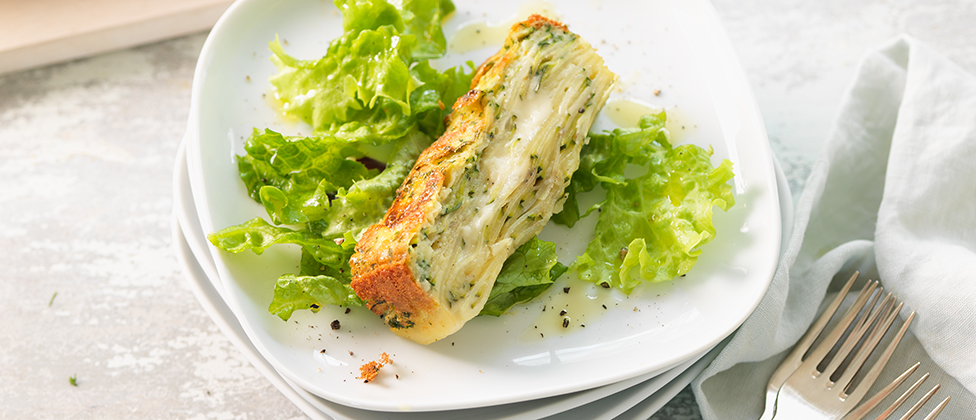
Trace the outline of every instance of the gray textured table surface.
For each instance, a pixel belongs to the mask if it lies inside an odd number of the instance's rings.
[[[206,315],[186,285],[170,239],[172,164],[187,118],[193,67],[206,35],[200,34],[54,66],[0,76],[0,267],[0,418],[99,418],[282,419],[305,417],[243,358]],[[924,41],[972,72],[976,72],[976,1],[900,0],[830,1],[714,1],[756,92],[773,147],[797,196],[826,136],[844,90],[862,54],[901,33],[908,33]],[[692,393],[686,389],[652,419],[700,419]]]

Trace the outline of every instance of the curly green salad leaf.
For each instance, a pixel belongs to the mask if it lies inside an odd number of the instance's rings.
[[[335,0],[335,4],[343,14],[343,27],[345,32],[358,32],[377,29],[383,26],[391,26],[406,37],[413,37],[414,46],[411,50],[413,60],[418,61],[442,57],[446,53],[447,45],[441,26],[441,20],[456,9],[451,0],[400,0],[396,6],[383,0]]]
[[[440,21],[455,9],[450,0],[334,0],[343,14],[343,35],[331,42],[324,57],[306,62],[287,55],[277,39],[269,44],[279,72],[270,79],[283,110],[313,126],[312,136],[286,136],[268,129],[255,129],[245,143],[245,155],[238,157],[238,171],[250,197],[265,208],[269,219],[257,218],[207,235],[212,244],[228,252],[252,251],[258,255],[274,244],[295,244],[303,249],[298,273],[283,274],[277,281],[269,311],[287,321],[296,310],[318,311],[324,305],[363,306],[351,287],[350,259],[359,233],[381,220],[422,150],[444,132],[444,119],[453,103],[469,89],[473,72],[459,67],[438,72],[426,60],[443,56],[447,48]],[[701,247],[716,234],[710,218],[713,204],[727,211],[734,202],[728,181],[733,176],[729,160],[713,169],[709,152],[695,146],[670,146],[663,113],[643,117],[638,128],[595,134],[582,151],[580,167],[572,177],[563,211],[551,220],[569,226],[599,208],[596,236],[570,268],[556,260],[555,244],[533,238],[506,260],[481,314],[499,316],[514,305],[538,297],[566,270],[576,270],[583,279],[630,291],[641,281],[663,281],[685,273],[694,265]],[[599,186],[607,192],[606,200],[580,212],[578,196]],[[387,144],[392,151],[385,164],[376,165],[370,146]],[[646,169],[644,175],[628,177],[624,170],[635,165]]]
[[[530,301],[541,294],[550,287],[557,278],[567,271],[568,267],[558,262],[554,243],[532,238],[516,250],[506,261],[495,282],[484,307],[479,315],[486,315],[499,316],[516,304]]]
[[[383,171],[374,177],[355,182],[348,188],[340,188],[333,193],[320,194],[309,200],[317,205],[314,210],[308,213],[311,219],[308,225],[308,229],[326,238],[336,238],[352,232],[356,236],[370,226],[381,221],[386,211],[394,200],[396,191],[409,173],[421,152],[431,144],[431,138],[415,131],[394,143],[394,149]]]
[[[385,168],[376,175],[351,181],[348,174],[316,170],[322,167],[342,167],[329,160],[344,160],[363,165],[346,157],[362,156],[361,152],[330,137],[284,137],[267,130],[263,132],[255,131],[246,144],[261,145],[245,149],[260,152],[239,157],[240,175],[250,191],[260,191],[253,198],[265,206],[270,218],[277,224],[303,224],[301,229],[274,225],[259,217],[208,235],[208,239],[217,247],[233,253],[249,250],[259,254],[274,244],[292,243],[302,247],[302,263],[299,275],[285,274],[276,283],[274,296],[269,311],[287,320],[295,309],[316,309],[327,304],[357,306],[362,303],[353,295],[338,293],[351,282],[349,259],[354,251],[355,237],[369,226],[380,221],[393,200],[395,193],[422,150],[430,144],[432,139],[416,130],[394,143],[393,151]],[[319,153],[330,147],[344,150],[348,156],[343,158],[343,153]]]
[[[284,274],[277,281],[269,311],[287,321],[295,310],[309,309],[315,312],[325,305],[359,306],[363,304],[349,285],[351,281],[349,259],[354,251],[356,235],[371,225],[381,221],[396,192],[421,152],[430,142],[430,138],[416,131],[398,141],[384,170],[377,175],[352,182],[348,188],[336,188],[332,180],[345,178],[328,173],[304,169],[317,166],[308,164],[274,164],[272,156],[287,156],[292,162],[308,162],[329,153],[316,154],[327,144],[336,145],[331,137],[301,137],[287,138],[274,133],[256,131],[247,142],[262,145],[251,149],[262,152],[241,157],[242,166],[241,175],[250,191],[265,191],[270,188],[280,191],[286,203],[296,202],[303,205],[295,210],[308,220],[301,229],[273,225],[259,217],[208,235],[210,242],[226,251],[235,253],[247,250],[260,254],[272,245],[287,243],[301,245],[302,259],[299,274]],[[568,268],[556,261],[555,244],[533,238],[507,259],[481,314],[499,316],[516,304],[530,300],[545,291]],[[272,219],[281,218],[280,209],[263,202],[265,195],[258,194],[255,199],[264,204]],[[294,185],[306,185],[305,189],[273,187]],[[259,176],[254,167],[265,168]],[[304,145],[295,149],[294,144]]]
[[[330,43],[325,56],[317,60],[300,60],[288,55],[278,40],[271,42],[272,60],[280,71],[270,79],[283,112],[294,116],[310,124],[316,132],[326,133],[341,139],[380,144],[400,138],[416,127],[436,138],[443,130],[442,120],[450,110],[450,105],[468,90],[473,73],[457,67],[441,72],[432,69],[426,60],[443,56],[447,46],[439,21],[455,9],[450,0],[414,0],[400,2],[399,8],[383,0],[336,0],[335,4],[343,11],[344,34]]]
[[[447,50],[440,20],[455,9],[451,0],[404,0],[395,5],[382,0],[335,0],[343,15],[344,34],[330,43],[325,57],[307,62],[287,55],[278,39],[269,44],[279,73],[269,79],[284,110],[313,126],[313,136],[286,136],[271,130],[255,130],[245,143],[245,154],[238,159],[238,170],[250,197],[264,206],[271,224],[261,217],[207,235],[212,244],[230,253],[248,250],[260,254],[273,244],[298,244],[303,251],[298,274],[284,274],[277,280],[269,312],[287,321],[295,310],[308,309],[316,313],[324,305],[359,306],[363,304],[350,287],[351,277],[348,261],[354,251],[357,236],[366,228],[380,221],[422,150],[444,131],[444,119],[455,100],[468,91],[475,66],[468,62],[469,72],[458,66],[442,72],[432,68],[426,60],[443,56]],[[514,304],[538,295],[567,268],[555,261],[555,244],[534,240],[522,246],[513,258],[521,268],[515,271],[507,268],[488,312],[498,315]],[[365,145],[376,145],[392,143],[393,152],[381,172],[366,165]]]
[[[245,143],[245,155],[238,157],[238,170],[251,198],[263,204],[274,224],[293,224],[309,222],[308,212],[316,211],[317,204],[311,199],[324,191],[334,192],[339,188],[349,187],[357,180],[373,175],[364,164],[356,160],[366,155],[353,145],[331,136],[307,137],[286,136],[268,129],[261,131],[255,129]]]
[[[316,314],[324,305],[347,306],[363,306],[362,302],[348,284],[329,276],[298,276],[291,274],[285,274],[278,278],[275,285],[274,296],[269,308],[269,312],[286,321],[290,318],[294,311],[307,309]]]
[[[689,144],[672,147],[665,127],[666,115],[662,112],[642,117],[638,128],[614,130],[610,132],[591,136],[591,141],[584,149],[580,169],[574,174],[569,191],[570,197],[558,221],[565,224],[575,223],[580,217],[576,195],[591,190],[598,184],[606,191],[606,199],[594,207],[600,209],[594,237],[583,255],[578,256],[571,268],[576,270],[582,279],[610,287],[616,287],[628,293],[642,281],[657,282],[669,280],[686,273],[694,266],[703,246],[716,236],[712,218],[712,207],[716,206],[726,211],[735,204],[729,181],[733,178],[732,163],[726,159],[717,167],[711,165],[711,151]],[[631,178],[624,174],[630,164],[647,169],[642,175]]]

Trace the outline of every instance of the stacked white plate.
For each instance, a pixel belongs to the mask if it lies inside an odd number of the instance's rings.
[[[713,147],[715,160],[726,158],[734,162],[736,205],[728,212],[717,212],[713,218],[719,233],[691,272],[680,280],[642,286],[629,296],[584,285],[570,273],[559,280],[549,293],[500,317],[478,317],[449,338],[424,347],[395,336],[367,309],[323,308],[318,314],[300,310],[287,323],[267,311],[277,276],[297,270],[300,253],[294,246],[274,246],[262,255],[224,253],[207,243],[206,234],[265,214],[263,208],[248,197],[237,172],[235,156],[242,153],[244,139],[256,128],[270,128],[288,134],[310,133],[309,127],[283,119],[266,103],[267,79],[277,70],[268,60],[267,42],[277,36],[286,41],[286,51],[299,58],[317,58],[341,31],[341,17],[331,3],[318,0],[243,0],[233,5],[217,24],[204,46],[196,71],[187,133],[176,162],[174,239],[197,298],[218,325],[277,388],[312,418],[357,419],[419,418],[534,419],[558,415],[562,418],[647,418],[690,382],[714,357],[723,342],[757,306],[772,277],[792,211],[789,190],[771,152],[753,96],[711,6],[702,1],[598,2],[591,1],[548,3],[456,1],[457,11],[444,25],[449,39],[476,26],[487,31],[542,8],[595,45],[620,80],[595,129],[611,128],[638,107],[635,100],[667,109],[673,142]],[[538,334],[541,307],[558,300],[569,285],[581,299],[609,303],[607,310],[589,315],[584,326]],[[567,264],[585,248],[594,227],[593,216],[571,229],[549,225],[540,237],[556,242],[561,261]],[[394,360],[374,382],[358,381],[359,366],[383,354]],[[447,66],[468,60],[481,62],[497,45],[448,56],[434,65]]]

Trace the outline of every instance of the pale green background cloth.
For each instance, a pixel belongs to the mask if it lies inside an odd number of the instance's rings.
[[[822,155],[814,167],[797,204],[793,232],[767,294],[721,354],[692,384],[705,419],[757,419],[763,412],[765,386],[773,370],[818,314],[823,297],[832,295],[856,269],[863,273],[855,288],[859,289],[865,278],[880,279],[883,286],[905,302],[901,320],[912,310],[918,311],[910,332],[874,388],[879,388],[919,360],[923,366],[885,402],[889,403],[926,371],[933,375],[899,412],[903,412],[936,383],[943,387],[923,409],[926,413],[947,396],[953,397],[940,419],[976,419],[976,197],[976,78],[914,38],[902,37],[867,55],[846,95]]]

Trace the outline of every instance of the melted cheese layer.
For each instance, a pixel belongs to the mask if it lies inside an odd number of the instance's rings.
[[[446,182],[440,212],[416,243],[413,273],[419,273],[431,295],[451,310],[462,323],[480,312],[504,262],[518,247],[540,232],[553,213],[561,210],[564,191],[572,174],[579,165],[579,152],[586,140],[586,133],[608,96],[614,77],[591,47],[574,34],[549,26],[532,31],[508,50],[515,58],[497,72],[490,72],[473,88],[482,92],[488,123],[480,141],[482,148],[473,148],[457,175]]]
[[[565,198],[564,191],[579,163],[579,154],[594,119],[606,101],[615,78],[591,46],[557,22],[536,15],[513,27],[504,47],[477,70],[471,91],[455,103],[445,134],[421,154],[382,222],[364,231],[350,263],[354,275],[351,285],[374,313],[380,314],[395,333],[425,345],[452,334],[480,312],[504,263],[514,250],[540,232],[553,213],[560,211]]]

